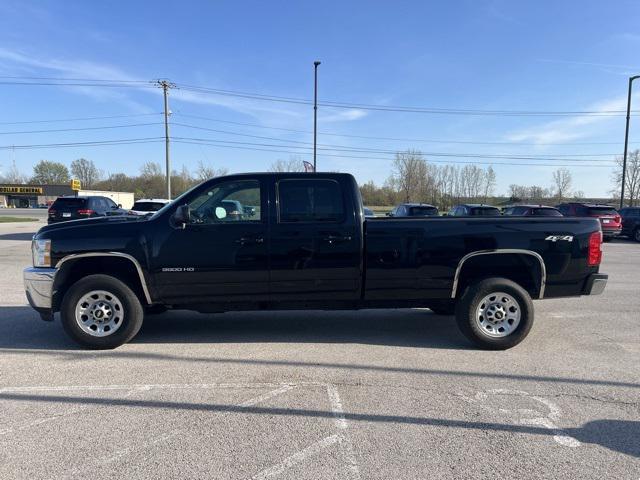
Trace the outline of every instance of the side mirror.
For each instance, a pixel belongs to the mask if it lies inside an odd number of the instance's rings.
[[[118,204],[117,207],[121,209],[122,208],[122,204]]]
[[[447,213],[443,213],[442,216],[445,217],[450,215]]]
[[[176,224],[181,226],[183,230],[186,226],[186,225],[190,223],[190,210],[188,205],[184,204],[179,206],[176,210],[173,216],[173,219]]]

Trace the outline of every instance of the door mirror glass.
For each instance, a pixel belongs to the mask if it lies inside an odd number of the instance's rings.
[[[216,207],[215,212],[215,214],[218,219],[222,219],[226,218],[227,214],[225,208],[221,207]]]
[[[180,224],[184,225],[190,223],[190,211],[189,206],[185,204],[178,207],[174,213],[173,218],[176,224]]]

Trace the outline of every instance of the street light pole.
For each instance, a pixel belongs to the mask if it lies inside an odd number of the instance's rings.
[[[318,66],[322,63],[319,61],[314,61],[314,116],[313,149],[313,166],[314,174],[316,171],[316,158],[317,136],[317,84],[318,86],[317,80],[317,76]]]
[[[620,206],[621,210],[624,206],[625,187],[626,177],[626,165],[627,161],[628,141],[629,130],[630,120],[631,102],[632,88],[632,82],[636,79],[640,78],[640,74],[629,78],[628,87],[628,99],[627,103],[626,124],[625,133],[624,148],[623,159],[622,180],[621,191]]]

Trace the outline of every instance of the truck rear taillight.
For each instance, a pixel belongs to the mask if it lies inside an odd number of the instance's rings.
[[[621,217],[620,215],[616,215],[614,218],[614,222],[616,223],[620,223],[621,221]]]
[[[602,257],[602,252],[601,248],[602,240],[602,231],[598,231],[592,233],[589,238],[588,251],[588,266],[596,266],[600,265]]]
[[[48,215],[53,216],[55,216],[56,212],[56,210],[50,208],[48,211]]]
[[[77,210],[77,213],[81,215],[91,215],[95,212],[93,210],[89,209],[81,209]]]

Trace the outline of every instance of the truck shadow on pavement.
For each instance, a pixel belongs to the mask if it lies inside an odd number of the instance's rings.
[[[344,343],[455,349],[470,349],[470,344],[458,331],[453,317],[439,316],[427,310],[396,310],[318,311],[231,312],[220,314],[201,314],[183,311],[172,311],[159,315],[147,316],[140,332],[131,343],[154,344],[191,343]],[[2,306],[0,310],[0,348],[17,349],[78,349],[77,345],[65,335],[57,315],[55,322],[45,322],[28,306]]]
[[[10,240],[17,241],[15,240],[31,241],[33,236],[36,233],[30,231],[28,232],[8,233],[4,234],[0,234],[0,240]]]
[[[108,397],[72,396],[0,391],[0,400],[45,403],[91,405],[98,406],[153,409],[161,411],[167,410],[212,413],[235,413],[239,414],[315,418],[334,418],[334,411],[256,406],[239,406],[210,403],[179,402],[163,400],[152,400]],[[512,433],[547,437],[556,435],[557,431],[541,426],[441,418],[374,414],[353,413],[345,412],[342,417],[347,421],[360,422],[371,422],[401,425],[413,425]],[[585,443],[598,445],[613,451],[640,458],[640,445],[637,441],[640,436],[640,421],[601,419],[586,423],[583,427],[563,429],[562,433]]]

